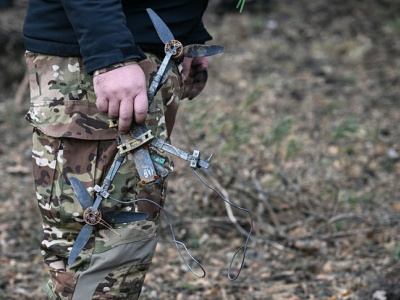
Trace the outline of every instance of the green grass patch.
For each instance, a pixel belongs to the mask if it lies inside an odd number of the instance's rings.
[[[278,123],[273,126],[270,131],[264,139],[264,145],[268,147],[275,144],[279,144],[288,136],[292,129],[294,121],[294,118],[290,116],[285,116],[282,120],[278,121]]]
[[[286,149],[286,153],[285,158],[287,160],[296,156],[298,153],[301,147],[301,143],[295,139],[290,139],[290,140]]]
[[[359,128],[359,122],[357,118],[353,116],[351,116],[341,122],[333,131],[333,138],[336,139],[340,139],[349,137],[355,135]]]

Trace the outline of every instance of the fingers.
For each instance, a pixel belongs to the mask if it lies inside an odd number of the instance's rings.
[[[142,123],[146,120],[148,106],[147,99],[146,79],[143,71],[140,66],[135,64],[125,66],[96,76],[93,81],[95,92],[97,97],[96,104],[98,108],[102,113],[107,114],[110,118],[117,119],[119,124],[118,128],[120,132],[126,132],[130,129],[132,122]]]
[[[187,96],[189,100],[192,100],[193,99],[201,93],[205,86],[208,78],[208,74],[207,70],[202,70],[194,75],[194,76],[191,83],[191,87],[188,91]]]
[[[108,114],[108,100],[106,98],[102,97],[97,97],[96,101],[96,105],[100,112],[102,112],[104,114]]]
[[[192,66],[193,67],[199,69],[208,69],[209,63],[209,61],[207,57],[200,57],[202,58],[197,58],[193,59]]]
[[[108,101],[108,116],[113,119],[115,119],[119,117],[120,116],[120,112],[121,110],[120,106],[122,102],[127,102],[125,101],[121,101],[118,99],[114,99],[116,100]]]
[[[206,84],[208,77],[208,60],[205,58],[197,58],[190,61],[190,70],[189,74],[185,81],[185,86],[184,91],[183,98],[187,98],[191,100],[198,96],[204,88]]]
[[[118,117],[118,130],[122,133],[126,133],[130,129],[133,119],[133,115],[134,103],[132,99],[128,99],[121,101],[119,108],[118,106],[119,111],[118,115],[111,118],[115,118]]]
[[[120,102],[119,107],[119,112],[117,116],[113,115],[109,112],[109,116],[112,118],[118,117],[118,129],[121,133],[125,133],[130,129],[132,122],[139,124],[143,123],[146,120],[148,108],[148,104],[147,97],[146,93],[140,93],[133,99],[126,99]]]
[[[192,64],[193,58],[185,57],[182,63],[182,74],[181,72],[184,82],[189,76],[190,71]]]
[[[122,133],[126,133],[130,128],[133,121],[139,124],[143,123],[146,119],[147,115],[148,105],[147,95],[145,93],[141,93],[134,99],[125,99],[119,102],[114,101],[110,102],[107,100],[103,100],[97,101],[97,106],[100,111],[106,114],[112,119],[118,119],[118,130]]]
[[[140,92],[136,97],[133,103],[133,107],[134,115],[136,123],[140,124],[144,122],[146,120],[148,108],[148,102],[147,93],[145,92]]]

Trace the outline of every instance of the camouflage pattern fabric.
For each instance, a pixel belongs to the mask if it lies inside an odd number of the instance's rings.
[[[73,264],[69,267],[66,262],[76,238],[83,225],[83,210],[76,198],[68,179],[75,176],[88,188],[102,184],[116,153],[116,142],[117,130],[108,127],[108,117],[97,110],[92,76],[84,71],[81,59],[77,57],[64,58],[28,52],[26,58],[30,79],[31,107],[25,118],[34,126],[33,135],[32,160],[37,199],[43,222],[43,240],[41,246],[44,262],[49,268],[50,278],[45,287],[50,299],[83,299],[77,289],[85,293],[92,288],[91,299],[138,299],[145,276],[154,254],[159,223],[159,208],[148,202],[141,201],[134,204],[123,204],[107,199],[103,200],[101,207],[102,212],[113,210],[133,210],[149,213],[149,219],[140,221],[116,225],[111,230],[101,224],[97,225],[89,241]],[[169,139],[183,89],[180,73],[176,66],[167,81],[156,95],[149,109],[146,125],[154,135],[165,140]],[[131,156],[128,154],[108,192],[114,199],[125,200],[147,198],[153,200],[162,206],[164,202],[167,177],[162,178],[154,184],[144,186],[140,181]],[[144,69],[148,83],[152,78],[161,62],[158,57],[147,53],[148,58],[138,64]],[[172,171],[173,165],[171,159],[164,153],[160,153],[150,147],[150,152],[158,157],[165,169]],[[101,258],[108,261],[106,270],[98,271]],[[90,282],[91,286],[82,288],[81,282]],[[130,255],[124,255],[125,251],[131,251]]]

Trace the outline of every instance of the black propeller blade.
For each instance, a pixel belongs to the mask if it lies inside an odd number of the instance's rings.
[[[115,224],[127,223],[146,219],[148,218],[148,213],[129,212],[127,211],[110,211],[103,214],[103,218],[106,222],[110,223]]]
[[[166,44],[173,40],[174,40],[174,36],[170,30],[164,22],[152,9],[148,8],[146,10],[156,30],[159,37],[164,44]]]
[[[90,238],[93,231],[93,226],[86,223],[81,230],[78,235],[71,251],[70,256],[68,260],[68,264],[71,265],[75,260]],[[76,196],[83,209],[86,211],[88,208],[92,207],[94,202],[93,199],[84,186],[77,178],[71,177],[70,176],[69,180]]]
[[[94,227],[88,224],[85,224],[85,225],[80,232],[75,242],[70,254],[68,261],[68,265],[71,265],[75,260],[78,256],[79,254],[87,243],[93,231]]]
[[[103,218],[100,211],[93,211],[92,207],[94,203],[93,199],[84,186],[77,178],[71,177],[69,179],[72,187],[77,198],[84,210],[83,216],[86,223],[79,233],[73,246],[68,260],[68,264],[71,265],[76,259],[89,240],[94,230],[94,226],[103,220],[107,223],[114,223],[118,224],[132,222],[145,219],[148,217],[148,213],[140,213],[124,211],[112,211],[105,213]]]
[[[83,209],[85,210],[89,207],[93,206],[93,202],[94,203],[93,199],[81,182],[78,179],[74,177],[70,177],[69,180],[76,196]]]
[[[223,52],[224,48],[224,47],[217,45],[210,45],[194,44],[190,44],[192,45],[188,45],[183,48],[183,52],[185,57],[190,57],[192,58],[210,56],[215,55]]]

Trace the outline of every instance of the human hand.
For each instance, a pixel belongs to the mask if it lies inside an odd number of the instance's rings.
[[[208,60],[206,57],[196,58],[191,58],[185,57],[182,65],[183,69],[182,73],[184,82],[184,92],[182,98],[187,98],[191,100],[198,96],[205,86],[207,81],[208,75]]]
[[[146,82],[145,74],[138,64],[131,64],[95,76],[93,80],[94,88],[97,99],[96,104],[99,110],[113,119],[118,119],[118,130],[122,133],[126,133],[130,128],[133,121],[139,124],[143,123],[146,119],[148,108],[148,104]]]

